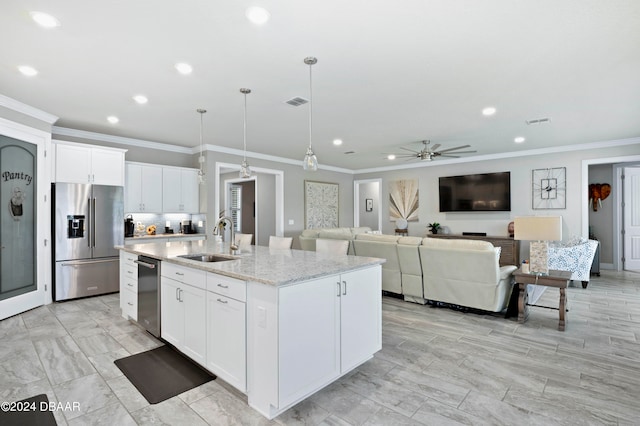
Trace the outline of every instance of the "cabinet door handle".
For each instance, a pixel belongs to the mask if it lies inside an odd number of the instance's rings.
[[[229,302],[225,300],[222,300],[218,298],[217,301],[221,303],[226,304]]]
[[[230,287],[227,285],[226,286],[219,283],[218,282],[217,286],[222,288],[227,289]]]
[[[134,286],[130,283],[128,283],[126,284],[130,287],[132,287]]]
[[[337,284],[337,297],[340,297],[341,295],[341,283],[339,282],[335,283]]]
[[[127,302],[129,306],[133,306],[134,305],[130,302]]]
[[[179,289],[179,301],[182,302],[183,302],[183,300],[182,296],[183,290],[181,289]]]
[[[346,281],[342,281],[342,282],[344,285],[344,289],[342,295],[346,295],[347,293],[347,283]]]
[[[175,272],[176,275],[180,276],[184,276],[184,273],[179,272]]]

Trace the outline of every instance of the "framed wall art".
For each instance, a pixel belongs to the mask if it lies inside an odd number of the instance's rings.
[[[556,167],[558,168],[536,169],[532,171],[532,209],[566,209],[566,167]]]
[[[304,197],[305,229],[330,228],[334,228],[338,227],[339,208],[339,185],[335,183],[321,182],[304,180]]]
[[[366,203],[366,212],[372,212],[373,210],[373,199],[365,199]]]
[[[418,221],[419,202],[418,179],[403,180],[393,181],[389,183],[389,198],[390,220],[394,221],[398,219],[404,219],[408,221]]]

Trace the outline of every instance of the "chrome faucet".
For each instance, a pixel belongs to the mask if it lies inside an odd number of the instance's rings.
[[[213,234],[218,236],[218,231],[220,224],[225,223],[223,222],[228,222],[230,229],[230,254],[234,255],[239,253],[239,247],[236,243],[235,239],[235,235],[233,222],[231,218],[227,216],[223,216],[225,217],[220,218],[217,223],[213,230]]]

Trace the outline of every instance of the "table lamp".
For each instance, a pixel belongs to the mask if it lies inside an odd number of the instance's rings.
[[[516,217],[514,221],[514,240],[530,240],[530,272],[542,275],[548,274],[548,241],[556,241],[562,239],[562,216],[527,216],[525,217]]]

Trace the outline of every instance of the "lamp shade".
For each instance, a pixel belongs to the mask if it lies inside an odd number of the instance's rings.
[[[543,241],[556,241],[562,239],[562,216],[526,216],[524,217],[516,217],[514,221],[514,240]]]

